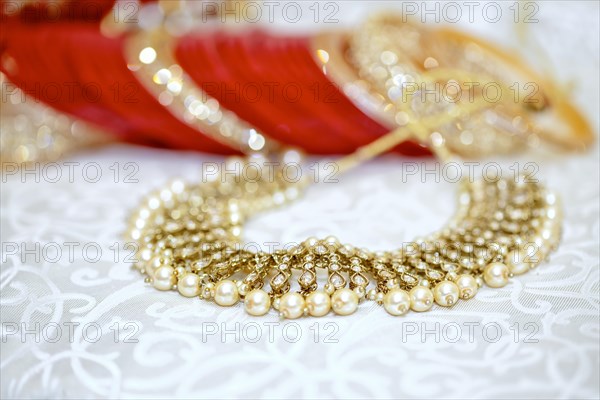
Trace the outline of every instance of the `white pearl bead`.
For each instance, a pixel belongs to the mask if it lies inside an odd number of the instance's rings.
[[[454,282],[448,281],[442,281],[436,285],[433,291],[434,295],[435,302],[441,306],[448,307],[454,305],[458,300],[460,292],[458,286]]]
[[[259,289],[255,289],[246,294],[244,301],[245,309],[248,314],[255,316],[261,316],[266,314],[270,309],[271,304],[271,300],[269,295],[266,291]]]
[[[325,292],[330,295],[335,291],[335,287],[330,283],[327,283],[324,287]]]
[[[520,275],[528,271],[533,267],[532,263],[526,261],[529,257],[525,251],[513,250],[507,254],[506,259],[506,264],[510,270],[510,272],[516,275]]]
[[[201,287],[201,297],[206,300],[211,299],[213,298],[215,293],[214,286],[216,286],[212,283],[210,282],[208,283],[207,283]]]
[[[155,256],[151,258],[151,259],[147,264],[146,262],[145,270],[147,275],[151,277],[153,277],[156,270],[161,267],[164,266],[169,266],[164,259],[159,256]]]
[[[370,300],[374,301],[376,298],[377,294],[377,290],[375,289],[370,289],[367,293],[367,298]]]
[[[247,284],[243,283],[238,285],[238,292],[240,296],[246,296],[249,288]]]
[[[187,271],[186,271],[185,267],[179,266],[175,268],[175,272],[178,277],[180,277],[184,275]]]
[[[407,313],[410,308],[411,300],[409,294],[404,290],[398,288],[390,290],[386,293],[383,299],[383,305],[386,311],[390,314],[396,316],[402,315]]]
[[[461,298],[465,300],[470,299],[475,296],[478,290],[479,286],[476,279],[472,275],[468,274],[463,274],[458,277],[455,282],[458,286]]]
[[[414,311],[421,312],[428,311],[432,307],[434,300],[433,294],[429,288],[422,286],[415,286],[409,293],[411,300],[411,309]]]
[[[222,306],[230,306],[236,303],[239,299],[239,294],[237,289],[237,285],[231,280],[223,280],[218,282],[215,286],[215,290],[214,299],[216,303]]]
[[[280,298],[279,305],[279,311],[281,315],[285,318],[290,319],[295,319],[300,317],[304,314],[305,302],[303,296],[298,293],[290,292],[285,294]]]
[[[152,250],[149,248],[144,248],[139,252],[139,256],[142,261],[150,261],[152,257]]]
[[[163,266],[169,266],[167,262],[160,256],[154,256],[149,262],[155,270],[160,267]]]
[[[200,279],[198,275],[194,273],[186,273],[181,276],[178,280],[177,285],[178,290],[180,294],[186,297],[197,297],[200,293]]]
[[[317,244],[318,240],[316,237],[308,237],[304,242],[303,244],[308,247],[313,247]]]
[[[333,310],[336,314],[341,315],[349,315],[355,312],[358,306],[359,299],[356,293],[351,290],[346,288],[342,288],[335,291],[331,298],[331,302]]]
[[[154,271],[153,284],[156,289],[161,290],[171,290],[176,281],[175,272],[173,268],[169,266],[161,266]]]
[[[509,277],[509,270],[508,266],[502,263],[498,262],[494,262],[486,266],[483,273],[483,277],[486,284],[491,287],[495,288],[499,288],[504,286],[508,283]]]
[[[317,290],[309,294],[306,298],[306,306],[310,315],[316,317],[320,317],[326,315],[330,311],[331,307],[331,300],[329,295],[325,291],[321,290]]]
[[[359,299],[363,299],[366,295],[366,291],[364,287],[360,286],[358,286],[353,289],[353,290],[357,295]]]
[[[338,239],[334,236],[329,236],[325,238],[325,242],[330,246],[335,248],[339,247],[340,243]]]

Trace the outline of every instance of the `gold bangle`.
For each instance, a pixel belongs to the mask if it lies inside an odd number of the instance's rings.
[[[420,119],[430,118],[428,129],[440,131],[452,150],[467,157],[479,157],[491,154],[516,152],[528,146],[537,146],[542,138],[549,143],[570,149],[583,147],[591,142],[592,134],[589,126],[581,114],[563,95],[550,95],[556,92],[550,85],[543,85],[544,91],[529,99],[539,101],[525,104],[521,99],[510,99],[511,88],[504,82],[513,78],[521,88],[535,75],[521,60],[483,41],[474,38],[470,45],[466,44],[470,36],[452,31],[445,37],[446,30],[430,30],[402,20],[396,16],[383,16],[370,19],[353,35],[331,33],[319,35],[313,40],[312,47],[314,58],[324,71],[343,91],[355,105],[372,118],[390,128],[406,122],[408,112]],[[456,115],[454,121],[448,122],[444,110],[433,113],[413,113],[402,91],[402,84],[393,85],[395,81],[404,77],[420,84],[453,83],[465,81],[495,82],[504,96],[499,101],[485,104],[479,93],[479,103],[460,108],[462,115]],[[555,129],[545,127],[549,115],[553,126],[562,123],[568,127],[568,136]],[[471,55],[477,51],[486,55],[483,62],[477,62]],[[440,108],[442,101],[430,102],[425,108]],[[400,104],[398,96],[403,98],[405,104]],[[576,137],[582,140],[571,140]]]
[[[491,105],[485,103],[461,105],[459,115],[451,112],[419,113],[397,100],[402,95],[402,83],[395,88],[387,84],[396,76],[402,75],[419,84],[426,78],[416,61],[420,56],[420,30],[412,24],[399,25],[395,23],[391,26],[396,30],[392,36],[388,30],[382,35],[380,24],[375,20],[370,20],[358,31],[353,35],[339,34],[323,34],[316,37],[312,44],[314,59],[323,68],[325,73],[338,85],[354,104],[366,114],[391,130],[397,125],[405,125],[412,119],[418,119],[430,132],[437,131],[443,135],[449,148],[454,152],[470,158],[479,157],[487,154],[512,153],[525,147],[527,138],[527,122],[523,117],[517,125],[513,125],[514,117],[505,104]],[[487,122],[490,112],[484,113],[484,109],[490,109],[497,117],[494,123]],[[403,50],[398,52],[397,46]]]
[[[174,58],[174,38],[160,23],[150,29],[144,29],[144,19],[165,21],[169,16],[162,8],[155,5],[145,5],[146,12],[138,15],[138,27],[130,31],[126,36],[125,53],[129,68],[141,84],[175,117],[193,129],[244,154],[254,154],[268,157],[277,152],[283,151],[284,146],[225,108],[218,101],[196,85],[192,78],[188,76]],[[166,9],[174,7],[170,2],[160,2]]]
[[[570,150],[583,150],[593,142],[594,135],[589,123],[583,115],[571,102],[568,95],[549,79],[542,77],[527,65],[518,57],[488,42],[470,35],[448,28],[428,31],[425,37],[425,43],[441,66],[448,66],[470,70],[479,69],[499,80],[533,87],[537,92],[517,100],[525,107],[538,135],[548,141]],[[468,57],[467,52],[475,53],[474,57]],[[469,60],[474,60],[469,62],[470,66],[463,64]],[[456,55],[463,52],[462,56]]]

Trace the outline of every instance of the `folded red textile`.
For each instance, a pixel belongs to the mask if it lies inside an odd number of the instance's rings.
[[[230,154],[234,151],[187,126],[172,115],[140,84],[127,66],[123,52],[125,36],[110,38],[103,35],[99,28],[99,20],[111,9],[112,1],[98,3],[87,0],[76,4],[62,3],[67,10],[50,18],[50,10],[37,3],[16,13],[9,1],[2,1],[2,29],[0,33],[0,50],[1,68],[11,81],[28,95],[44,102],[61,111],[101,126],[126,141],[177,149],[195,150],[220,154]],[[363,113],[324,75],[310,53],[309,37],[286,37],[258,31],[239,33],[227,31],[210,31],[200,34],[191,34],[179,40],[175,55],[179,63],[198,85],[222,104],[272,138],[314,154],[348,153],[389,131]],[[397,151],[412,155],[428,154],[427,150],[409,141],[397,147]],[[4,90],[15,90],[8,85]]]

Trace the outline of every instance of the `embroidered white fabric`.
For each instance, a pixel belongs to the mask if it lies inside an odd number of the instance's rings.
[[[530,156],[502,162],[506,174],[514,162],[533,161],[539,165],[538,177],[562,197],[565,217],[563,239],[559,250],[545,263],[501,289],[482,288],[476,298],[447,309],[436,307],[430,312],[395,318],[371,302],[363,303],[353,316],[280,321],[274,312],[260,319],[247,316],[241,304],[229,308],[154,290],[129,265],[130,250],[122,239],[128,215],[144,194],[179,176],[198,182],[202,163],[218,161],[215,157],[118,145],[82,153],[31,173],[3,176],[1,199],[2,262],[1,273],[1,398],[94,398],[98,397],[253,398],[397,398],[401,397],[482,398],[599,398],[599,385],[599,149],[596,143],[589,152],[579,155]],[[252,220],[245,231],[248,242],[290,243],[311,236],[337,235],[343,242],[388,250],[441,226],[455,208],[454,185],[428,174],[422,183],[421,174],[427,170],[421,160],[386,157],[341,177],[339,182],[312,186],[300,201]],[[544,42],[560,77],[576,79],[577,102],[585,108],[598,133],[598,3],[566,7],[541,3],[537,23],[530,31]],[[351,21],[368,7],[349,2],[341,4],[341,14]],[[496,35],[509,24],[476,26],[476,30]],[[54,184],[57,171],[63,175]]]

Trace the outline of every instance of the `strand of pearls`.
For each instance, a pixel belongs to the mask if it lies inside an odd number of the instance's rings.
[[[352,315],[363,301],[376,301],[391,315],[429,311],[433,306],[452,307],[460,301],[472,299],[484,284],[492,288],[503,288],[513,276],[522,274],[538,265],[559,244],[561,215],[556,196],[538,184],[503,180],[496,182],[479,181],[462,185],[459,195],[459,209],[445,228],[398,250],[387,252],[374,252],[341,244],[334,236],[321,240],[310,238],[291,248],[268,253],[244,250],[239,247],[243,223],[251,215],[295,199],[304,186],[287,183],[279,170],[272,181],[257,181],[254,186],[233,176],[223,180],[187,187],[181,182],[174,182],[168,188],[150,195],[133,216],[128,236],[139,244],[137,268],[146,276],[146,281],[160,291],[177,290],[182,296],[210,300],[221,306],[232,306],[242,302],[249,315],[260,316],[275,308],[283,318],[295,319],[304,316],[322,317],[332,312],[338,315]],[[327,281],[319,286],[317,270],[328,272]],[[233,279],[236,274],[243,274],[243,279]]]

